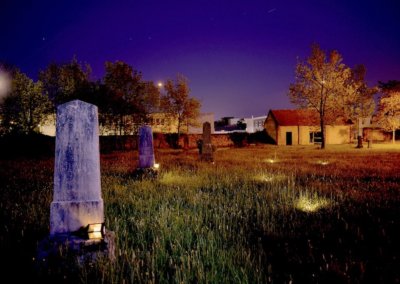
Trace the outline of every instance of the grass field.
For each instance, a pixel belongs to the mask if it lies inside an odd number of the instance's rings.
[[[53,159],[15,160],[0,160],[0,216],[1,220],[0,237],[3,276],[9,274],[15,282],[23,278],[32,282],[135,283],[395,283],[400,281],[400,147],[374,145],[373,149],[355,149],[353,145],[331,146],[325,151],[313,147],[290,147],[260,146],[236,149],[217,149],[214,164],[199,162],[197,151],[186,152],[170,150],[156,151],[156,159],[161,165],[158,179],[137,181],[129,174],[136,168],[137,152],[114,153],[101,156],[102,192],[105,205],[106,228],[116,233],[116,260],[112,262],[105,260],[79,267],[73,265],[39,273],[34,267],[37,243],[49,234],[49,208],[52,200],[53,180]],[[20,273],[11,272],[11,267],[19,269]]]

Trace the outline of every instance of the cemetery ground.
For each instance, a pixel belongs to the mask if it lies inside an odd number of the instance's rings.
[[[49,234],[49,212],[52,199],[54,157],[4,159],[0,160],[0,216],[1,220],[0,235],[2,278],[11,277],[10,284],[22,279],[32,282],[117,283],[384,283],[400,282],[400,147],[395,148],[391,146],[355,149],[355,145],[329,146],[327,150],[321,150],[314,146],[279,147],[262,145],[253,147],[217,149],[214,155],[214,163],[200,162],[197,150],[156,150],[156,162],[161,164],[157,180],[135,180],[131,174],[137,166],[137,151],[107,153],[101,156],[102,195],[104,200],[106,228],[114,232],[116,237],[115,260],[101,259],[94,263],[79,265],[67,257],[63,265],[40,264],[42,260],[36,258],[37,243]]]

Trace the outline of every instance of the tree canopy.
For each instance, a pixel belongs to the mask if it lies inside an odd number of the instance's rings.
[[[295,74],[295,83],[290,84],[289,95],[291,102],[302,108],[310,108],[315,110],[319,115],[319,120],[322,136],[322,141],[321,148],[325,148],[326,139],[325,134],[325,127],[329,124],[335,124],[339,118],[342,120],[353,118],[372,113],[373,109],[373,96],[374,91],[367,86],[364,79],[365,75],[365,68],[361,66],[351,69],[344,64],[342,56],[338,51],[334,50],[328,53],[322,50],[318,45],[314,44],[311,50],[311,54],[306,61],[299,61],[296,66]]]
[[[101,114],[103,123],[114,128],[116,133],[121,135],[137,130],[138,126],[148,121],[150,112],[154,111],[158,107],[159,99],[159,91],[155,86],[153,82],[147,82],[142,79],[142,74],[134,69],[127,63],[120,61],[113,62],[106,62],[105,67],[106,73],[104,77],[105,95],[99,104]]]
[[[172,117],[176,119],[177,123],[177,128],[178,138],[181,133],[183,126],[186,126],[186,133],[190,126],[198,126],[198,118],[201,106],[200,101],[193,97],[189,97],[190,90],[188,84],[188,80],[182,75],[177,75],[177,78],[174,80],[167,80],[165,87],[165,93],[161,96],[160,105],[161,110],[167,113]]]
[[[3,130],[7,133],[19,133],[30,134],[38,130],[38,126],[46,121],[48,112],[51,107],[50,101],[46,94],[40,81],[35,82],[26,75],[17,70],[12,75],[12,80],[11,91],[4,99],[1,104],[1,122]]]
[[[391,80],[385,83],[383,82],[379,82],[379,87],[383,94],[379,99],[378,108],[377,118],[380,126],[384,129],[392,132],[392,143],[395,143],[395,131],[400,128],[400,81]]]
[[[93,92],[92,90],[93,86],[90,81],[91,68],[89,64],[80,63],[75,57],[70,62],[62,64],[52,63],[48,65],[46,69],[39,72],[39,80],[43,83],[43,87],[46,91],[50,100],[56,108],[60,104],[76,99],[83,100],[94,104]]]

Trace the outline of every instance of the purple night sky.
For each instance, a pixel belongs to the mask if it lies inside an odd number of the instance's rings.
[[[235,1],[229,0],[197,1],[139,0],[123,1],[92,0],[68,1],[1,0],[0,9],[1,36],[0,51],[0,60],[13,64],[36,80],[39,69],[43,69],[51,62],[67,62],[76,54],[78,61],[90,63],[93,70],[93,79],[100,79],[104,73],[104,62],[122,60],[142,72],[145,80],[162,81],[181,73],[190,80],[191,95],[202,100],[202,112],[214,112],[216,120],[223,116],[247,117],[265,115],[269,109],[292,108],[286,95],[290,84],[294,79],[294,71],[297,58],[304,59],[310,54],[311,43],[319,43],[324,50],[336,49],[344,56],[344,63],[351,67],[357,64],[364,64],[367,68],[368,83],[373,86],[377,81],[400,80],[400,0],[321,1],[282,0],[278,1],[259,0]]]

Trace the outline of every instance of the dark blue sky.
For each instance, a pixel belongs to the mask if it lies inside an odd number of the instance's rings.
[[[59,62],[70,61],[75,54],[79,61],[86,62],[92,66],[94,80],[104,75],[104,61],[124,60],[141,72],[146,80],[162,81],[168,78],[174,78],[178,72],[184,75],[190,80],[191,94],[202,101],[204,112],[214,112],[216,120],[223,116],[234,116],[243,117],[265,115],[270,108],[292,108],[286,95],[290,84],[293,80],[297,58],[304,59],[310,54],[311,43],[319,43],[324,50],[337,49],[344,58],[344,63],[351,67],[358,63],[367,66],[367,78],[370,85],[376,84],[378,80],[385,81],[392,79],[400,80],[400,0],[321,1],[282,0],[278,1],[245,0],[239,1],[226,0],[202,1],[135,0],[127,1],[89,0],[71,1],[40,1],[0,0],[0,25],[1,29],[0,60],[14,64],[33,78],[52,61]]]

